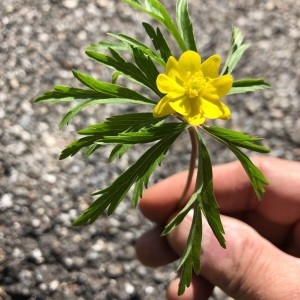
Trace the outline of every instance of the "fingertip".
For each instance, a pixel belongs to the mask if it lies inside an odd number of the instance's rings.
[[[185,186],[187,177],[187,172],[181,172],[159,182],[145,191],[142,197],[139,202],[139,208],[143,215],[150,220],[157,223],[165,223],[169,219],[171,214],[175,211]]]
[[[165,265],[174,261],[178,259],[178,255],[172,250],[167,241],[165,237],[160,236],[163,229],[161,226],[157,226],[147,232],[139,238],[135,246],[137,257],[144,265],[151,267],[157,267]]]

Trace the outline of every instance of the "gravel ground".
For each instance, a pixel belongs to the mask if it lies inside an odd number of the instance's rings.
[[[76,137],[75,130],[109,115],[129,111],[130,107],[94,107],[86,110],[64,130],[58,131],[58,122],[69,107],[61,105],[32,105],[32,99],[49,89],[55,84],[76,85],[71,73],[72,68],[91,73],[102,79],[109,79],[110,74],[106,68],[91,61],[83,53],[84,46],[105,38],[105,32],[126,32],[138,38],[143,38],[144,34],[138,23],[148,19],[116,0],[0,0],[0,121],[0,299],[165,299],[165,290],[174,273],[175,265],[154,269],[146,268],[136,260],[134,246],[136,240],[150,225],[131,205],[128,198],[110,218],[103,216],[92,225],[84,228],[73,228],[70,223],[92,201],[91,192],[106,185],[139,156],[140,150],[133,151],[118,163],[108,167],[106,163],[108,151],[102,151],[85,161],[81,155],[62,161],[58,161],[58,155],[67,143]],[[232,121],[227,125],[235,129],[256,134],[266,139],[265,144],[272,148],[271,155],[300,161],[300,107],[299,103],[300,57],[300,2],[292,0],[274,0],[266,1],[250,0],[220,1],[190,1],[192,16],[195,21],[199,47],[204,57],[216,52],[225,55],[229,43],[232,25],[239,26],[251,46],[235,73],[236,77],[265,77],[272,85],[273,89],[244,96],[231,97],[227,99],[233,111]],[[172,150],[161,169],[153,176],[155,181],[187,167],[189,153],[186,148],[187,137],[183,137]],[[207,141],[214,164],[232,160],[232,155],[221,146],[211,141]],[[214,299],[226,299],[225,295],[217,290]],[[174,7],[171,1],[167,5]]]

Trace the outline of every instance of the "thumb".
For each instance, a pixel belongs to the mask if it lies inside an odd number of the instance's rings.
[[[222,222],[225,230],[227,247],[224,250],[218,243],[207,223],[204,223],[203,228],[201,264],[201,276],[213,284],[219,287],[229,295],[237,299],[300,299],[300,289],[299,285],[300,271],[300,263],[299,259],[288,255],[281,251],[261,236],[252,228],[239,220],[228,217],[222,216]],[[168,239],[171,246],[178,254],[182,254],[187,240],[192,219],[192,216],[188,215],[178,227],[173,232],[169,234]]]

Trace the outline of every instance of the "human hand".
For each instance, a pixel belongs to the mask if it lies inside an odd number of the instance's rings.
[[[222,221],[225,231],[226,249],[221,248],[208,225],[204,223],[203,228],[201,263],[201,271],[200,276],[195,276],[191,285],[181,297],[177,296],[178,278],[170,284],[167,294],[167,299],[207,299],[211,293],[214,286],[218,286],[229,295],[238,299],[292,299],[300,299],[300,163],[283,160],[275,158],[257,157],[252,160],[270,182],[262,200],[258,201],[252,189],[249,179],[239,163],[235,162],[213,167],[215,193],[222,215]],[[140,209],[147,218],[156,223],[155,227],[140,238],[136,246],[137,256],[144,265],[155,267],[162,266],[175,260],[182,255],[191,225],[192,216],[188,215],[178,227],[166,237],[160,237],[162,230],[171,217],[175,210],[185,184],[187,172],[180,172],[148,189],[144,194],[140,202]]]

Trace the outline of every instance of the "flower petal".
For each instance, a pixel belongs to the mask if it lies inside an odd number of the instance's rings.
[[[215,54],[206,59],[201,65],[201,69],[204,77],[214,78],[218,77],[218,74],[221,62],[221,58],[219,55]]]
[[[164,74],[159,74],[156,81],[157,86],[160,92],[167,94],[171,92],[177,92],[184,95],[185,89],[181,86],[175,81],[170,77]]]
[[[177,77],[179,77],[179,65],[177,60],[172,56],[171,55],[168,59],[166,66],[166,75],[171,78],[175,80],[176,80]]]
[[[227,74],[227,75],[222,76],[214,79],[212,82],[217,91],[217,93],[220,98],[225,96],[228,93],[232,86],[233,82],[233,78],[231,75]]]
[[[182,79],[185,80],[186,76],[188,73],[193,74],[200,71],[201,65],[201,58],[199,54],[193,51],[187,50],[189,51],[184,52],[179,59],[178,63],[179,65],[179,72],[181,76]]]
[[[226,120],[230,119],[231,115],[231,111],[230,110],[225,104],[221,102],[222,108],[223,112],[224,111],[222,116],[218,117],[221,119]]]
[[[212,101],[202,98],[201,101],[201,106],[203,113],[203,115],[207,118],[211,119],[215,119],[218,118],[224,114],[224,109],[223,109],[221,101],[217,100],[218,101]]]
[[[170,99],[165,96],[159,101],[153,110],[153,115],[155,118],[160,117],[161,117],[175,113],[174,109],[169,105]]]
[[[213,101],[202,98],[201,100],[202,105],[201,106],[203,113],[203,114],[206,118],[213,119],[220,118],[225,120],[230,118],[231,114],[231,113],[229,109],[225,104],[218,100],[217,101]]]
[[[205,121],[205,117],[202,112],[201,105],[201,100],[199,99],[193,99],[196,101],[192,101],[191,104],[191,112],[189,115],[185,116],[184,117],[188,123],[194,126],[197,126],[203,124]]]
[[[214,84],[213,85],[214,80],[210,80],[206,85],[202,93],[202,98],[207,99],[205,100],[214,102],[219,100],[220,98],[218,94],[218,92]]]
[[[186,116],[190,114],[191,113],[191,109],[190,100],[188,97],[184,97],[184,98],[179,99],[175,101],[170,101],[169,105],[178,113],[184,116]]]

